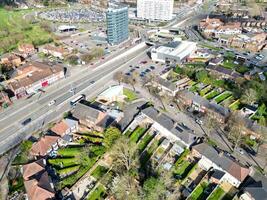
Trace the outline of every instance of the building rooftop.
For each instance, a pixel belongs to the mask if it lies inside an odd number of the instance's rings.
[[[33,144],[31,149],[30,152],[33,155],[42,155],[42,156],[46,155],[48,150],[50,149],[53,144],[55,144],[60,137],[58,136],[48,135],[44,135],[46,136],[41,137],[39,141]]]
[[[197,136],[194,134],[184,126],[180,124],[179,124],[171,118],[165,114],[162,113],[156,109],[152,107],[145,108],[147,109],[142,110],[142,113],[146,115],[148,117],[152,119],[159,124],[172,133],[186,144],[189,145],[193,144],[197,139]]]
[[[17,71],[16,75],[12,79],[8,80],[8,85],[10,85],[11,86],[13,90],[15,90],[22,87],[27,87],[34,83],[50,76],[54,74],[56,74],[62,71],[63,71],[63,67],[60,65],[58,65],[50,66],[44,63],[36,62],[30,62],[32,63],[28,63],[18,68],[17,68],[16,72]]]
[[[191,147],[202,155],[209,159],[219,167],[221,168],[230,174],[234,177],[241,182],[249,175],[250,170],[226,155],[226,154],[221,152],[208,144],[202,143]]]
[[[188,53],[188,51],[193,51],[195,48],[196,44],[195,42],[187,41],[175,41],[162,46],[157,47],[156,50],[157,52],[170,55],[173,56],[185,57]]]
[[[64,136],[66,132],[69,128],[69,126],[63,121],[61,121],[55,125],[51,128],[51,132],[52,131],[58,135],[62,137]]]
[[[34,162],[30,163],[29,163],[25,165],[23,165],[23,176],[24,180],[32,179],[31,178],[32,176],[36,174],[41,172],[41,171],[45,170],[45,167],[46,163],[45,159],[41,159]]]
[[[55,193],[50,183],[51,183],[50,179],[47,172],[46,171],[42,172],[44,173],[36,174],[35,178],[25,181],[24,182],[25,187],[27,194],[28,199],[31,200],[37,200],[35,199],[44,200],[52,199],[55,197]]]

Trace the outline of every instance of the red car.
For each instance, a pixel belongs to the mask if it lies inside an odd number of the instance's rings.
[[[141,64],[146,64],[148,62],[146,61],[141,61]]]

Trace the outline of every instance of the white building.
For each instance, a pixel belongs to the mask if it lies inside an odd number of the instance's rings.
[[[197,49],[197,45],[195,42],[185,41],[176,41],[163,46],[156,47],[152,48],[151,53],[151,58],[153,61],[164,62],[162,63],[171,62],[181,62],[191,54]]]
[[[170,20],[172,19],[173,9],[174,0],[137,0],[137,17],[139,18],[151,20],[163,20],[165,21]]]

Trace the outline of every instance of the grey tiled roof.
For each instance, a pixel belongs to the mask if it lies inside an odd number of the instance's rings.
[[[175,91],[176,89],[176,85],[173,83],[167,80],[162,78],[159,76],[156,78],[157,83],[167,88],[172,91]]]
[[[267,178],[259,173],[257,172],[249,179],[248,180],[246,184],[245,182],[244,190],[245,192],[249,192],[252,197],[257,200],[267,200]]]
[[[146,115],[148,117],[152,119],[159,124],[168,130],[181,140],[188,145],[191,145],[196,141],[197,137],[197,136],[191,132],[192,131],[186,129],[171,118],[165,114],[160,112],[156,109],[152,107],[145,108],[147,109],[142,110],[142,113]]]
[[[81,120],[88,119],[93,122],[96,122],[100,113],[101,113],[101,111],[96,109],[96,108],[91,107],[83,104],[81,103],[77,103],[77,104],[73,112],[73,117],[75,117],[77,119]]]
[[[227,117],[230,113],[229,109],[226,108],[216,103],[210,102],[206,99],[187,90],[185,90],[181,92],[180,95],[181,96],[187,99],[191,99],[194,102],[200,105],[201,106],[206,107],[206,109],[208,109],[218,113],[225,117]]]
[[[224,153],[220,153],[220,151],[213,147],[207,144],[203,143],[191,147],[202,155],[209,159],[219,167],[226,171],[238,180],[242,182],[247,176],[249,173],[249,169],[243,166],[239,163],[238,163]]]

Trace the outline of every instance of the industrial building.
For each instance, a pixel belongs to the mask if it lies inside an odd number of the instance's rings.
[[[176,62],[180,63],[184,60],[192,53],[197,49],[197,45],[195,42],[185,41],[175,41],[165,45],[152,48],[151,53],[151,58],[154,62],[155,61],[166,63],[176,63]]]

